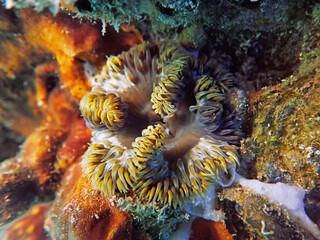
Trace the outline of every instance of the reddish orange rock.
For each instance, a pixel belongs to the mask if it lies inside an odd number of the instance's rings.
[[[53,239],[77,239],[82,240],[93,239],[116,240],[130,240],[132,231],[132,219],[128,212],[122,212],[109,202],[108,198],[102,194],[97,190],[92,189],[86,178],[81,178],[81,169],[78,163],[71,166],[67,171],[65,177],[62,181],[62,185],[45,222],[45,227]]]
[[[44,218],[49,206],[50,205],[47,204],[43,205],[37,205],[31,208],[28,212],[27,216],[24,217],[14,223],[7,231],[4,237],[4,240],[27,240],[25,239],[32,240],[50,240],[43,228]]]
[[[197,218],[193,221],[192,226],[192,233],[190,239],[191,240],[233,240],[233,238],[226,228],[223,223],[219,222],[209,221],[211,220],[206,220],[202,218]]]
[[[60,145],[66,136],[65,132],[60,128],[54,125],[47,125],[39,128],[29,136],[24,144],[22,149],[18,156],[18,161],[23,163],[24,166],[31,171],[34,172],[31,178],[38,178],[39,183],[40,185],[44,184],[51,179],[54,168],[54,164],[56,160],[55,156]]]
[[[0,81],[2,82],[4,77],[7,77],[11,79],[14,79],[22,73],[25,76],[29,74],[28,70],[33,67],[32,65],[41,61],[43,61],[43,56],[41,58],[40,55],[46,55],[48,53],[43,49],[37,48],[33,48],[31,43],[26,39],[23,33],[23,25],[21,19],[17,16],[17,12],[12,10],[8,10],[4,8],[1,3],[0,8],[0,43],[1,41],[0,50],[1,55],[0,62],[0,77],[1,75]]]
[[[39,126],[40,121],[37,119],[28,117],[20,112],[16,111],[7,111],[7,110],[0,107],[0,122],[9,129],[14,129],[14,133],[15,132],[25,137],[32,133],[34,129],[38,126]],[[10,119],[10,121],[7,120]]]
[[[55,88],[59,81],[58,76],[58,70],[57,63],[53,61],[52,62],[48,62],[38,65],[35,70],[35,78],[36,92],[36,96],[37,106],[42,107],[47,104],[49,95],[51,90]]]
[[[37,66],[36,71],[36,86],[37,90],[36,94],[37,104],[42,114],[44,124],[49,123],[55,124],[61,127],[65,130],[72,128],[74,122],[80,119],[80,114],[78,104],[75,100],[70,94],[61,84],[58,74],[58,68],[56,62],[48,62]]]
[[[90,139],[91,135],[91,130],[87,128],[83,119],[80,119],[76,121],[71,123],[72,127],[69,135],[65,141],[62,145],[57,154],[57,160],[55,168],[58,169],[66,169],[69,167],[81,157],[84,153],[88,147],[88,143]]]
[[[80,119],[80,113],[78,107],[78,105],[71,96],[65,89],[61,89],[59,86],[59,88],[55,88],[50,95],[49,99],[48,106],[52,113],[51,115],[53,119],[54,122],[65,129],[70,129],[76,121]]]
[[[82,62],[87,61],[96,66],[101,66],[105,61],[105,55],[117,53],[134,45],[142,40],[139,34],[132,32],[122,32],[118,33],[112,28],[108,26],[106,36],[101,36],[101,25],[89,23],[88,21],[84,20],[75,19],[68,15],[60,12],[55,18],[49,12],[41,15],[29,10],[22,10],[21,14],[24,24],[26,36],[34,45],[39,45],[53,53],[57,60],[59,67],[59,73],[64,87],[70,92],[72,96],[79,100],[89,91],[91,87],[85,75]]]
[[[54,168],[54,164],[56,160],[56,153],[60,144],[66,136],[64,131],[59,127],[52,125],[47,125],[39,128],[30,135],[24,143],[20,152],[15,158],[9,159],[0,164],[0,223],[4,223],[13,219],[21,214],[31,206],[35,201],[46,200],[52,197],[58,186],[59,174]]]

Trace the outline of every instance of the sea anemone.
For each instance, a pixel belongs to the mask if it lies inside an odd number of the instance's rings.
[[[180,207],[196,196],[202,196],[213,182],[220,180],[222,175],[235,167],[239,160],[237,149],[242,134],[240,130],[240,119],[225,101],[229,89],[233,87],[234,79],[232,75],[221,66],[206,58],[198,58],[189,54],[172,41],[164,40],[156,44],[144,42],[117,56],[110,56],[101,71],[93,77],[94,88],[80,101],[80,109],[88,127],[95,130],[90,147],[83,156],[82,167],[85,174],[91,181],[93,185],[109,196],[125,194],[139,197],[142,202],[153,202],[157,204]]]

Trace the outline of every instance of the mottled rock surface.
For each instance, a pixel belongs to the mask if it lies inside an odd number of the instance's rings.
[[[187,50],[207,52],[218,61],[231,68],[237,80],[237,88],[230,100],[244,121],[243,128],[246,134],[241,146],[242,159],[237,171],[244,177],[270,183],[282,182],[294,186],[299,186],[306,190],[305,209],[310,218],[320,227],[320,182],[319,178],[320,142],[319,74],[320,64],[319,32],[320,26],[320,4],[315,1],[236,1],[213,1],[211,9],[200,1],[188,1],[185,5],[168,1],[149,1],[152,17],[136,12],[131,16],[126,11],[136,11],[129,5],[121,13],[119,9],[109,12],[111,19],[106,19],[104,15],[94,15],[100,10],[99,5],[91,6],[95,1],[77,1],[76,6],[64,5],[69,10],[62,10],[54,17],[46,8],[42,14],[29,9],[9,10],[0,5],[0,217],[0,225],[8,228],[4,239],[115,239],[151,239],[149,235],[140,229],[128,213],[119,211],[106,197],[92,187],[85,178],[81,177],[81,157],[87,147],[91,134],[81,118],[78,108],[79,101],[91,88],[83,67],[85,61],[99,69],[105,62],[105,55],[117,54],[142,41],[141,32],[145,39],[153,41],[162,37],[176,38]],[[225,214],[225,225],[202,219],[196,219],[192,225],[191,239],[315,239],[312,235],[296,223],[285,208],[276,203],[271,203],[267,197],[259,195],[238,185],[218,190],[217,208]],[[119,27],[120,32],[116,32],[112,27],[106,26],[105,36],[101,35],[102,24],[99,19]],[[96,22],[84,18],[78,19],[72,18],[78,10],[82,16],[92,15]],[[122,20],[133,20],[137,24],[121,25]],[[117,1],[117,7],[125,2]],[[46,201],[47,205],[38,205]]]

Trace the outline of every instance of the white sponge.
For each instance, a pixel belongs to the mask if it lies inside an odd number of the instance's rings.
[[[267,196],[272,202],[276,202],[280,204],[287,209],[290,215],[303,227],[313,235],[316,239],[320,239],[320,230],[318,227],[307,215],[304,208],[304,202],[305,192],[303,188],[295,186],[290,186],[282,183],[278,183],[274,184],[263,183],[257,180],[249,180],[237,174],[235,181],[244,187],[250,189],[259,194]]]

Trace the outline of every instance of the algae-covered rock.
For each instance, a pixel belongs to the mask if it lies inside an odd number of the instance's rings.
[[[319,182],[318,175],[319,171],[320,147],[319,143],[320,137],[320,117],[318,97],[320,92],[320,85],[318,81],[319,73],[302,76],[297,71],[297,74],[283,80],[282,83],[264,89],[251,97],[251,106],[254,116],[252,138],[248,139],[244,146],[249,146],[246,150],[256,157],[254,164],[255,168],[255,173],[248,174],[252,176],[256,173],[256,177],[261,180],[271,182],[284,182],[299,185],[306,189],[313,189]]]
[[[235,186],[229,189],[225,189],[219,193],[220,203],[224,209],[227,219],[226,224],[230,232],[234,234],[234,239],[271,239],[275,240],[282,239],[313,239],[312,235],[298,224],[291,218],[286,210],[276,203],[270,203],[270,200],[264,196],[257,194],[254,192],[239,186]]]
[[[318,96],[320,92],[319,75],[319,45],[315,42],[312,49],[301,53],[301,63],[299,67],[294,73],[277,84],[263,88],[250,94],[250,109],[251,129],[247,130],[248,136],[243,142],[241,147],[242,153],[242,161],[238,171],[241,175],[264,182],[273,183],[281,182],[293,186],[301,186],[306,192],[304,200],[306,213],[319,227],[319,219],[316,214],[319,210],[319,174],[320,170],[319,157],[320,120]],[[223,205],[236,208],[237,214],[226,209],[226,215],[228,219],[227,226],[234,228],[241,237],[242,231],[249,232],[251,237],[257,235],[271,239],[291,239],[314,239],[288,215],[281,205],[270,204],[264,197],[250,192],[244,193],[249,190],[236,187],[230,189],[224,189],[219,195]],[[288,197],[288,203],[293,200]]]

